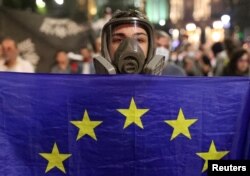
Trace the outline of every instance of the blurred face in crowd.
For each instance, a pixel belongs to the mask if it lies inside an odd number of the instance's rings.
[[[138,41],[139,45],[143,52],[145,56],[147,56],[148,50],[149,41],[147,33],[144,29],[138,26],[135,27],[134,25],[130,24],[125,24],[117,27],[113,30],[110,44],[109,48],[111,60],[112,59],[114,58],[114,54],[117,49],[124,39],[128,38],[132,38]]]
[[[86,48],[83,48],[83,50],[82,48],[80,52],[83,57],[84,60],[82,61],[87,62],[89,62],[92,57],[90,50]]]
[[[68,58],[66,52],[65,52],[62,51],[58,53],[56,57],[57,63],[60,65],[67,65],[68,63]]]
[[[246,53],[238,60],[237,64],[237,68],[238,72],[243,73],[248,71],[249,67],[249,57],[247,53]]]
[[[170,40],[166,37],[160,37],[156,39],[156,46],[159,47],[163,47],[167,49],[169,49],[170,44]]]
[[[11,39],[4,39],[2,43],[3,57],[7,62],[10,61],[15,61],[18,55],[18,49],[17,49],[15,41]]]
[[[185,58],[185,64],[184,68],[187,73],[192,73],[193,71],[194,64],[191,58]]]

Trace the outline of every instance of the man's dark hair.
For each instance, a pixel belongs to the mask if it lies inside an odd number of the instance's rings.
[[[141,12],[137,10],[129,9],[128,11],[124,11],[118,10],[113,14],[112,19],[116,19],[126,17],[136,17],[140,19],[148,20],[147,16]]]
[[[155,33],[156,38],[167,37],[165,38],[170,38],[170,37],[167,32],[166,32],[162,30],[156,30]]]
[[[217,42],[213,44],[212,48],[211,48],[213,53],[215,57],[221,52],[225,49],[224,48],[223,43],[219,42]]]

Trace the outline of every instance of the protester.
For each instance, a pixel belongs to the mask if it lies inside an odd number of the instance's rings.
[[[97,73],[102,74],[117,74],[115,73],[124,74],[133,74],[140,73],[153,74],[160,75],[164,66],[164,61],[162,56],[156,56],[154,53],[154,33],[152,25],[149,22],[146,16],[140,12],[136,10],[129,10],[127,11],[117,11],[108,23],[104,27],[102,31],[102,56],[96,57],[95,60],[95,68]]]
[[[93,63],[92,50],[87,48],[82,48],[80,51],[80,52],[82,56],[82,74],[94,74],[95,72]]]
[[[156,54],[162,55],[165,57],[165,61],[164,70],[162,71],[162,75],[167,75],[180,76],[184,76],[186,75],[184,70],[180,67],[170,61],[171,46],[171,42],[172,42],[170,37],[166,32],[159,30],[155,32],[156,42],[155,40],[156,46]]]
[[[56,61],[56,65],[52,68],[51,73],[62,73],[67,74],[71,73],[71,72],[69,64],[69,60],[67,56],[67,53],[64,51],[58,51],[56,54],[56,58],[55,56]]]
[[[11,38],[4,38],[2,42],[3,57],[3,61],[0,65],[0,71],[15,72],[22,72],[33,73],[34,71],[34,69],[31,63],[23,59],[19,54],[19,52],[15,41]]]
[[[213,72],[212,74],[213,71],[211,63],[209,57],[206,55],[202,55],[202,57],[200,63],[201,70],[202,76],[212,76]]]
[[[92,28],[93,28],[97,35],[99,35],[99,34],[101,31],[104,25],[111,19],[112,15],[112,9],[110,7],[106,7],[104,12],[104,16],[98,20],[96,21],[92,24]]]
[[[222,42],[218,42],[213,44],[212,49],[214,56],[216,60],[216,64],[214,72],[215,77],[216,76],[221,76],[223,75],[223,71],[227,64],[228,64],[229,60],[228,54],[227,53]]]
[[[224,76],[249,76],[249,53],[244,49],[239,49],[235,51],[234,51],[231,58],[229,63],[225,69],[224,70]]]
[[[240,45],[239,47],[238,45],[234,40],[230,38],[226,38],[224,41],[225,50],[226,50],[228,58],[231,58],[234,51],[234,50],[239,49],[240,49]]]
[[[208,38],[202,42],[193,42],[194,38],[191,34],[181,30],[177,38],[172,41],[171,37],[167,32],[160,30],[155,30],[144,14],[136,10],[117,11],[111,18],[112,11],[109,7],[105,11],[105,16],[96,26],[97,36],[90,41],[79,42],[78,46],[72,48],[71,57],[63,51],[58,52],[55,58],[57,64],[52,68],[42,68],[42,64],[45,56],[41,54],[38,58],[39,62],[36,66],[39,72],[50,70],[51,73],[82,74],[148,74],[159,75],[182,76],[249,76],[249,66],[247,60],[247,55],[246,51],[250,52],[250,43],[247,37],[242,45],[234,36],[225,35],[225,39],[211,44],[212,39]],[[0,44],[0,71],[27,72],[34,72],[34,66],[28,60],[31,49],[39,54],[41,51],[41,45],[35,45],[32,42],[28,43],[24,40],[19,46],[20,52],[14,39],[10,38],[4,38]],[[87,46],[83,48],[79,49],[80,46]],[[170,29],[169,33],[174,34]],[[99,34],[102,29],[102,35]],[[242,48],[247,49],[244,52]]]
[[[183,60],[183,67],[188,77],[189,76],[202,76],[200,68],[198,64],[200,64],[195,60],[193,60],[195,59],[189,56],[186,56]]]

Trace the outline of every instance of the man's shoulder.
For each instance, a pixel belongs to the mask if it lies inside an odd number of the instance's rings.
[[[7,68],[3,59],[0,59],[0,71],[6,71],[7,69]]]
[[[182,68],[177,65],[173,63],[168,63],[164,69],[162,73],[162,75],[166,75],[179,76],[186,76],[185,72]]]
[[[18,67],[22,67],[22,71],[25,72],[34,72],[34,67],[29,61],[22,59],[24,58],[18,57],[17,60],[18,61],[17,64]]]

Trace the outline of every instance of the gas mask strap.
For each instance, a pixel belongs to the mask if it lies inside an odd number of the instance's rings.
[[[94,58],[94,64],[96,72],[96,73],[101,74],[116,74],[116,70],[114,66],[106,59],[101,56],[98,56]]]

